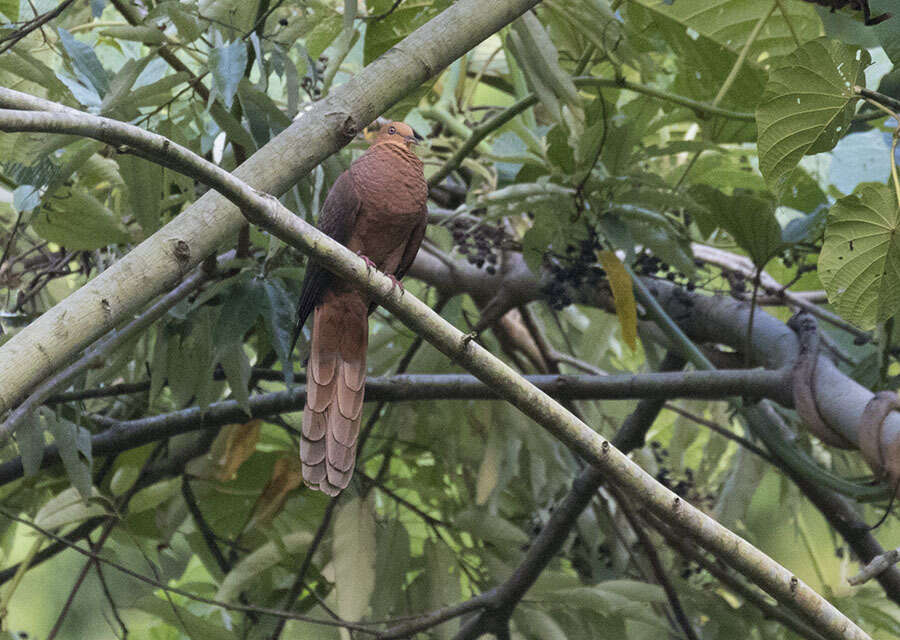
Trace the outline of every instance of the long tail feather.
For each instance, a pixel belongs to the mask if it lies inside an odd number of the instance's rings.
[[[308,485],[329,495],[336,495],[349,484],[354,468],[362,411],[365,381],[368,328],[367,305],[356,291],[327,292],[322,304],[315,308],[307,376],[307,401],[304,411],[300,453],[304,480]]]

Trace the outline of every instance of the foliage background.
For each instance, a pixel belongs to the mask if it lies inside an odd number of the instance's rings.
[[[897,197],[891,179],[891,118],[854,119],[853,83],[896,97],[900,16],[868,27],[851,10],[835,13],[800,1],[544,1],[534,13],[492,37],[385,115],[406,120],[430,140],[421,154],[432,178],[452,168],[449,180],[434,185],[428,253],[477,268],[488,288],[519,252],[533,273],[542,274],[542,301],[528,304],[526,327],[561,355],[554,363],[509,347],[509,326],[483,334],[483,343],[527,373],[655,371],[664,353],[642,329],[632,350],[634,328],[617,296],[619,317],[573,299],[608,280],[595,255],[611,248],[635,271],[707,294],[748,298],[753,285],[721,265],[695,264],[695,241],[745,255],[793,292],[827,290],[830,308],[857,326],[851,332],[821,323],[829,340],[845,355],[844,371],[871,389],[896,389],[896,254]],[[149,577],[209,598],[281,608],[321,522],[329,524],[305,574],[308,586],[293,608],[318,619],[392,620],[460,602],[505,579],[570,486],[579,464],[565,448],[511,408],[499,402],[438,400],[378,405],[354,490],[335,503],[299,487],[295,437],[301,414],[287,413],[209,433],[210,453],[135,492],[148,460],[197,445],[193,434],[95,459],[85,447],[69,463],[0,487],[3,509],[64,532],[101,515],[102,554]],[[298,113],[446,7],[449,1],[147,2],[130,26],[122,2],[76,2],[0,55],[0,84],[153,129],[231,169],[289,124]],[[205,286],[77,381],[74,390],[135,383],[140,392],[61,403],[42,410],[3,455],[34,460],[42,442],[75,443],[113,423],[233,398],[245,406],[251,394],[283,390],[286,341],[305,259],[252,228],[229,244],[239,252]],[[179,213],[202,192],[190,179],[95,142],[54,135],[0,135],[3,187],[2,327],[6,336],[60,301]],[[878,638],[900,634],[900,613],[878,585],[846,586],[857,565],[819,513],[777,469],[682,414],[664,410],[634,456],[652,473],[784,564]],[[613,497],[604,491],[580,518],[571,537],[513,615],[513,636],[522,638],[647,637],[673,632],[667,600]],[[72,587],[85,560],[68,550],[35,568],[4,592],[5,630],[42,638],[62,618],[57,637],[130,638],[270,637],[275,621],[232,613],[137,583],[112,569],[87,571],[84,587]],[[792,637],[789,632],[656,539],[668,576],[703,637]],[[412,352],[408,373],[463,373],[458,368],[380,310],[370,324],[369,374],[388,375]],[[488,302],[483,290],[464,291],[424,278],[406,285],[457,327],[472,327]],[[846,275],[844,243],[866,232],[853,225],[841,236],[840,215],[852,193],[887,222],[859,272]],[[332,181],[366,145],[361,139],[324,163],[282,199],[311,222]],[[827,449],[800,427],[795,445],[840,476],[869,479],[860,454]],[[573,402],[590,426],[611,437],[636,401]],[[1,519],[4,568],[26,559],[38,539],[26,527]],[[678,400],[676,406],[738,435],[746,432],[728,403]],[[57,4],[0,2],[8,33]],[[289,621],[282,637],[340,637],[337,628]],[[900,530],[891,517],[876,532],[885,549],[900,545]],[[532,103],[501,127],[480,126],[524,99]],[[452,638],[460,626],[456,619],[427,632],[428,637]],[[884,504],[857,506],[864,521],[875,523]],[[183,62],[180,72],[159,54],[163,44]],[[488,134],[470,149],[463,144],[483,128]],[[791,310],[777,307],[770,312],[786,321]],[[873,16],[887,3],[871,1]]]

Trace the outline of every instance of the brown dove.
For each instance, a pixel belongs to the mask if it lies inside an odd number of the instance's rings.
[[[311,312],[314,316],[307,370],[307,398],[304,410],[300,451],[303,479],[310,486],[334,497],[347,486],[353,473],[364,398],[369,312],[375,308],[366,295],[313,262],[308,265],[299,304],[295,341]],[[384,272],[398,284],[412,263],[424,236],[427,220],[427,186],[423,173],[423,164],[410,147],[423,139],[403,122],[392,122],[381,127],[371,147],[337,178],[325,201],[318,220],[319,229],[365,259],[368,264]]]

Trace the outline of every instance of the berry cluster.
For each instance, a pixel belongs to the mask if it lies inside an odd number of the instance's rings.
[[[302,88],[308,93],[311,98],[317,98],[321,97],[322,90],[319,86],[324,75],[327,65],[328,57],[323,55],[319,57],[310,73],[303,78],[301,82]]]
[[[479,268],[484,268],[487,273],[491,275],[496,274],[496,267],[499,260],[499,253],[506,243],[507,237],[505,232],[501,226],[482,223],[474,225],[464,219],[455,219],[450,226],[451,232],[454,244],[461,255],[465,256],[468,262]]]
[[[604,248],[597,234],[592,228],[588,237],[576,244],[571,244],[566,247],[564,256],[555,255],[549,256],[546,262],[546,267],[550,275],[550,280],[543,286],[543,294],[552,308],[559,310],[572,303],[571,291],[585,285],[596,287],[606,276],[605,270],[596,263],[596,253]]]
[[[706,504],[710,506],[714,504],[713,496],[702,494],[697,490],[692,469],[688,468],[684,469],[684,478],[679,480],[673,479],[671,470],[667,466],[669,452],[659,442],[653,441],[650,445],[653,456],[659,468],[655,477],[657,481],[680,497],[694,504]]]
[[[669,281],[682,286],[689,291],[694,291],[696,287],[695,283],[684,274],[678,271],[663,261],[658,257],[645,252],[638,255],[635,260],[634,267],[635,273],[648,276],[655,275],[664,278]],[[702,266],[702,261],[694,261],[697,266]]]

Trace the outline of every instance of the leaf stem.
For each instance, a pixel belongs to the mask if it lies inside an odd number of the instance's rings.
[[[763,27],[774,12],[777,7],[777,3],[773,3],[767,14],[758,21],[749,35],[747,40],[732,68],[728,76],[720,88],[718,93],[711,104],[716,107],[724,97],[735,81],[739,72],[743,66],[749,53],[750,48],[758,37]]]
[[[801,42],[796,31],[792,22],[781,0],[775,0],[775,2],[786,23],[794,41],[796,46],[799,48],[801,46]]]

